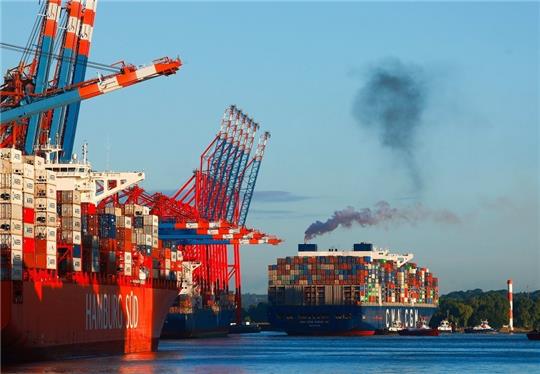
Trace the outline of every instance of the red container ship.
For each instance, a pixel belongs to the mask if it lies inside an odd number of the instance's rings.
[[[156,350],[163,323],[169,306],[177,295],[176,282],[164,281],[137,286],[124,279],[114,279],[99,278],[64,281],[53,278],[47,279],[48,273],[35,272],[22,282],[2,281],[2,356],[5,361],[52,359],[77,355],[93,355],[152,351]]]
[[[155,350],[168,309],[176,297],[186,269],[182,269],[182,256],[177,253],[177,248],[165,247],[158,237],[159,216],[151,215],[148,208],[137,204],[101,204],[108,197],[143,179],[144,173],[95,173],[85,158],[80,162],[68,164],[51,162],[51,157],[23,156],[21,152],[12,148],[0,149],[0,206],[1,298],[2,361],[12,361],[55,358],[66,356],[140,352]],[[110,188],[100,194],[96,189],[96,178],[109,182]]]

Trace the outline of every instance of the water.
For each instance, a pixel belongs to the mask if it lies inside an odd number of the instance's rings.
[[[289,337],[280,333],[265,332],[260,334],[234,335],[227,338],[193,340],[161,341],[158,353],[95,358],[76,359],[60,362],[48,362],[3,368],[2,372],[65,373],[170,373],[337,373],[362,372],[393,373],[476,372],[483,373],[540,372],[540,341],[529,341],[524,334],[506,335],[475,335],[459,334],[434,337],[410,337],[388,336],[358,337]]]

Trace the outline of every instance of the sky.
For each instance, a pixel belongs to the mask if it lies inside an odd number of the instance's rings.
[[[394,251],[414,253],[414,261],[439,276],[441,293],[463,289],[502,289],[512,277],[516,291],[540,289],[539,46],[539,3],[465,2],[233,2],[134,2],[101,0],[98,4],[90,60],[110,64],[121,60],[139,65],[163,56],[180,57],[184,65],[176,75],[150,81],[82,103],[75,148],[87,141],[94,169],[146,172],[145,189],[171,191],[184,184],[198,164],[200,155],[218,131],[222,112],[233,103],[254,117],[272,135],[262,165],[247,225],[285,239],[280,246],[242,246],[243,292],[266,293],[266,267],[280,257],[294,255],[307,227],[317,220],[326,221],[334,212],[350,206],[357,210],[372,208],[381,200],[404,212],[420,204],[428,212],[449,212],[458,219],[452,222],[425,219],[340,228],[312,240],[320,248],[351,249],[353,243],[367,241]],[[355,108],[375,72],[395,64],[402,66],[421,82],[423,100],[408,153],[385,146],[377,129],[355,114]],[[1,1],[1,41],[24,46],[38,10],[37,1],[17,2]],[[2,50],[2,72],[19,61],[16,53]],[[422,181],[418,186],[411,176],[411,166]],[[89,69],[87,79],[98,73]]]

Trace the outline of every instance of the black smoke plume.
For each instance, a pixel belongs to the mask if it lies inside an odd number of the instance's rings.
[[[375,130],[382,145],[391,149],[395,152],[397,157],[405,163],[415,189],[422,189],[422,179],[416,163],[415,154],[415,148],[416,132],[422,121],[422,115],[426,107],[426,99],[428,92],[424,75],[421,68],[405,64],[394,58],[381,63],[368,71],[366,83],[359,91],[353,105],[353,115],[360,125]]]
[[[333,231],[339,227],[351,228],[354,223],[363,227],[371,226],[406,223],[413,225],[421,221],[431,221],[439,223],[455,224],[460,222],[459,218],[452,212],[445,210],[430,210],[419,203],[407,208],[393,208],[387,201],[381,201],[376,204],[374,209],[364,208],[359,211],[350,206],[342,210],[334,212],[332,216],[324,222],[318,221],[311,224],[305,232],[305,240],[306,242],[316,237]]]

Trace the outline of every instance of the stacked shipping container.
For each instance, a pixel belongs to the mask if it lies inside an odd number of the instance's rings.
[[[159,220],[157,216],[150,214],[149,208],[134,204],[120,204],[101,206],[81,201],[81,193],[76,190],[57,190],[56,174],[46,169],[45,159],[35,156],[23,156],[17,149],[0,149],[1,166],[0,179],[0,226],[1,274],[2,279],[22,280],[24,269],[45,269],[58,271],[59,276],[74,272],[98,273],[127,276],[139,280],[148,278],[176,280],[181,278],[182,264],[182,254],[174,247],[165,248],[158,238]]]
[[[397,266],[396,262],[382,259],[374,259],[370,256],[352,256],[354,252],[336,251],[330,255],[318,256],[299,256],[279,258],[277,264],[268,266],[269,284],[269,299],[276,304],[303,305],[381,303],[409,303],[438,304],[438,280],[425,268],[419,267],[413,263],[407,263],[401,266]]]

